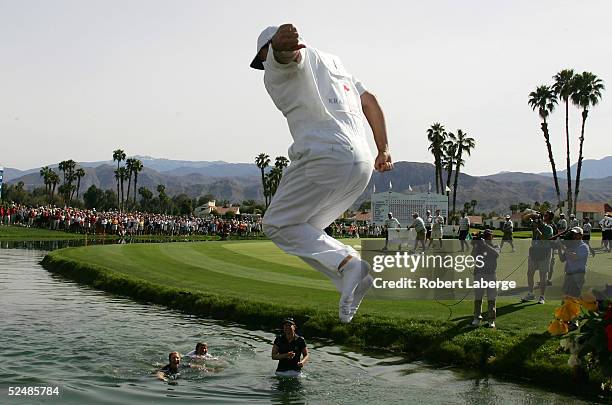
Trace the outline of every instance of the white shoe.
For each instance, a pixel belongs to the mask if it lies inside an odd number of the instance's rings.
[[[357,257],[352,257],[344,267],[339,271],[342,277],[342,291],[339,303],[339,313],[340,321],[344,323],[348,323],[352,320],[352,316],[350,314],[350,309],[354,299],[354,293],[361,280],[368,274],[368,268],[363,263],[361,259]]]
[[[355,289],[353,302],[350,308],[350,313],[351,319],[356,314],[363,299],[373,284],[373,277],[369,274],[362,279],[356,289]]]
[[[525,302],[534,300],[535,298],[535,297],[532,293],[528,293],[525,297],[521,298],[521,302]]]
[[[539,301],[538,299],[538,304],[545,304],[545,300],[544,296],[540,296]]]
[[[489,328],[496,328],[495,322],[493,321],[494,322],[489,322],[488,325]]]

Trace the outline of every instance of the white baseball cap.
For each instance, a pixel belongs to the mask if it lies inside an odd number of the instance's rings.
[[[571,229],[571,232],[575,233],[580,234],[582,235],[583,233],[583,229],[580,227],[576,226]]]
[[[249,67],[260,70],[265,70],[262,62],[257,56],[261,49],[269,43],[277,31],[279,27],[277,26],[269,26],[262,31],[259,36],[257,40],[257,49],[256,54],[251,63]]]

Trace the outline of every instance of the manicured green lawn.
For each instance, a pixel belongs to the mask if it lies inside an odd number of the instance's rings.
[[[61,252],[64,257],[101,266],[126,275],[158,284],[194,291],[219,294],[249,300],[283,304],[291,303],[319,310],[336,310],[339,296],[328,279],[308,266],[298,258],[285,254],[268,241],[245,241],[241,242],[218,242],[155,244],[113,245],[69,249]],[[360,314],[407,319],[447,320],[450,313],[447,305],[452,305],[452,321],[466,322],[471,319],[473,304],[469,298],[459,303],[461,295],[455,300],[438,303],[431,300],[415,300],[409,301],[390,296],[381,290],[373,290],[360,309]],[[545,331],[558,301],[542,305],[518,303],[518,296],[499,298],[497,328],[510,334]],[[521,261],[522,256],[517,253],[505,255],[511,258],[512,266]],[[348,243],[357,244],[354,239]]]

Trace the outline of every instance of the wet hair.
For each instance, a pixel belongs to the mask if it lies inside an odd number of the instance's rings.
[[[205,347],[204,348],[208,349],[208,347],[207,343],[202,342],[198,342],[196,345],[195,350],[196,354],[197,354],[199,350],[197,350],[201,347]]]
[[[168,356],[168,361],[171,362],[171,359],[173,354],[177,354],[179,357],[180,360],[180,354],[178,352],[174,351],[172,352],[170,352]]]

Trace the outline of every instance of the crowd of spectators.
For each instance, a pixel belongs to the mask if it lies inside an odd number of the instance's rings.
[[[260,217],[226,219],[213,216],[203,218],[192,216],[183,216],[138,212],[122,212],[116,211],[104,212],[66,207],[62,208],[54,206],[29,207],[23,205],[13,204],[9,206],[0,206],[0,224],[9,225],[14,225],[87,234],[130,236],[139,235],[158,235],[173,236],[206,235],[226,237],[232,235],[244,237],[255,237],[263,235]]]

